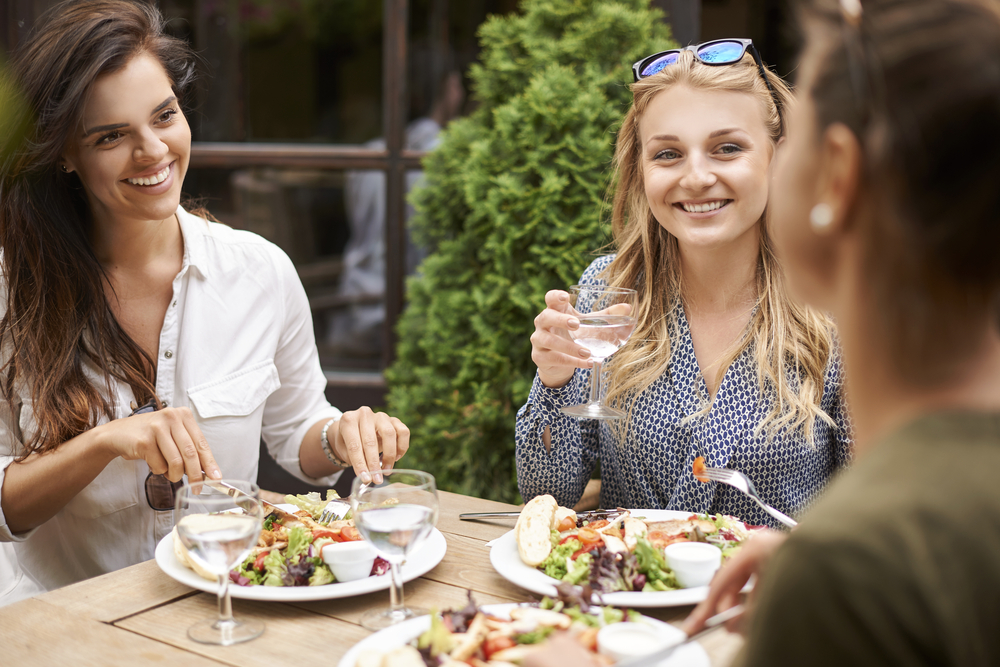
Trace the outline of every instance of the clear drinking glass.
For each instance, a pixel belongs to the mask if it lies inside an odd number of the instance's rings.
[[[255,620],[240,621],[233,618],[228,586],[230,571],[245,559],[259,540],[264,513],[259,500],[259,489],[255,483],[241,480],[207,480],[192,484],[187,483],[178,491],[175,513],[175,525],[182,544],[197,563],[218,577],[218,618],[202,620],[189,628],[188,635],[192,640],[206,644],[229,645],[253,639],[263,632],[265,623]]]
[[[400,567],[405,560],[430,534],[438,516],[438,500],[434,476],[425,472],[402,469],[382,470],[383,484],[364,484],[359,477],[352,482],[351,502],[355,526],[361,534],[390,565],[391,579],[391,606],[387,609],[370,611],[361,617],[361,626],[376,631],[414,617],[426,614],[425,610],[404,607]]]
[[[602,401],[602,365],[605,359],[621,348],[631,335],[635,327],[636,291],[631,289],[596,285],[592,286],[574,285],[569,289],[571,309],[581,324],[578,329],[569,331],[571,337],[590,351],[593,364],[591,375],[590,397],[588,403],[560,408],[561,412],[574,417],[588,419],[619,419],[626,415],[621,411],[604,405]]]

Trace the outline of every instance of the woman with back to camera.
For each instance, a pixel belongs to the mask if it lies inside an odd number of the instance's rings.
[[[841,394],[841,370],[831,321],[818,312],[789,303],[774,256],[766,216],[772,156],[782,133],[782,110],[790,96],[786,85],[763,66],[749,40],[724,40],[648,57],[634,66],[633,102],[617,137],[612,225],[617,254],[596,259],[581,277],[581,284],[605,283],[638,290],[637,326],[629,341],[609,361],[608,401],[628,414],[620,421],[578,421],[559,413],[559,407],[580,403],[588,384],[589,352],[567,335],[580,321],[569,312],[568,293],[554,289],[546,295],[546,309],[536,318],[531,351],[539,373],[517,421],[517,462],[519,489],[526,499],[549,492],[566,507],[575,505],[599,460],[601,472],[601,507],[655,508],[732,514],[754,524],[773,525],[774,520],[733,488],[697,482],[691,472],[694,458],[703,455],[709,465],[739,469],[751,478],[766,502],[787,514],[799,514],[850,456],[850,434]]]
[[[56,6],[14,56],[10,67],[32,117],[26,138],[5,133],[0,168],[0,244],[3,270],[2,383],[0,410],[0,604],[152,558],[154,547],[172,528],[172,513],[153,511],[170,505],[171,482],[202,477],[256,479],[261,436],[278,463],[303,481],[331,485],[342,467],[350,464],[361,478],[380,480],[379,452],[389,468],[408,448],[408,431],[399,420],[364,408],[343,414],[326,402],[307,299],[290,260],[277,247],[252,234],[212,223],[180,206],[181,188],[191,155],[191,133],[182,109],[194,75],[194,56],[186,44],[164,34],[162,17],[150,4],[118,0],[89,0]]]
[[[866,0],[862,3],[810,0],[801,13],[807,42],[800,69],[800,94],[777,168],[773,215],[776,244],[799,297],[836,315],[841,334],[857,436],[857,463],[833,484],[795,532],[758,536],[716,576],[709,599],[694,613],[687,629],[693,630],[718,609],[731,606],[751,572],[760,574],[743,663],[750,665],[992,665],[1000,655],[1000,505],[995,474],[1000,467],[1000,195],[1000,8],[994,3],[957,0]]]

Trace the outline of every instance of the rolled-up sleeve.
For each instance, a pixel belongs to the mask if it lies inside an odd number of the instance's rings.
[[[8,468],[20,453],[23,446],[20,436],[19,423],[21,404],[12,405],[6,400],[0,398],[0,492],[2,490]],[[14,535],[7,524],[6,515],[0,502],[0,542],[17,542],[25,540],[31,535],[31,531]]]
[[[267,398],[264,412],[262,435],[269,452],[279,465],[297,478],[311,484],[331,487],[339,479],[341,471],[316,480],[302,472],[299,460],[300,447],[308,430],[317,422],[340,417],[342,412],[329,404],[325,397],[326,379],[319,362],[310,309],[305,291],[290,259],[276,248],[274,254],[279,273],[280,297],[285,305],[283,328],[274,360],[279,376],[281,386]]]
[[[515,432],[518,484],[521,495],[526,500],[542,494],[552,494],[560,505],[571,507],[578,503],[598,461],[598,422],[593,420],[580,420],[561,414],[559,408],[582,403],[590,371],[577,370],[566,385],[556,389],[545,387],[536,375],[528,400],[518,413]],[[547,427],[550,432],[550,449],[545,444],[542,435]]]

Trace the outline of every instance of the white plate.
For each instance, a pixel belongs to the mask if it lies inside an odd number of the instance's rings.
[[[245,599],[271,601],[308,601],[347,597],[390,589],[391,579],[389,572],[385,574],[347,582],[316,586],[282,587],[254,586],[240,586],[232,582],[228,587],[231,597]],[[172,534],[168,534],[156,545],[155,560],[162,571],[180,583],[213,594],[217,593],[218,584],[201,577],[178,561],[174,553]],[[401,568],[401,574],[404,582],[413,580],[430,571],[443,559],[447,547],[445,537],[434,527],[427,539],[407,560]]]
[[[525,564],[519,555],[514,531],[510,531],[496,540],[490,552],[490,559],[493,566],[499,574],[512,583],[537,594],[555,597],[557,593],[555,586],[558,581],[540,571]],[[708,586],[670,591],[638,592],[617,592],[602,594],[602,604],[627,607],[642,607],[646,608],[691,605],[702,601],[707,596]],[[675,519],[685,519],[691,516],[691,512],[663,510],[630,510],[632,515],[651,521],[663,521]],[[594,603],[599,602],[595,595]]]
[[[430,627],[430,616],[421,616],[377,632],[355,644],[339,661],[338,667],[355,667],[359,653],[366,650],[375,650],[383,653],[408,643]],[[701,646],[695,642],[678,648],[671,657],[650,667],[710,667],[710,660]],[[642,620],[673,638],[679,638],[683,635],[680,630],[658,620],[643,616]],[[509,618],[509,611],[518,604],[508,604],[486,605],[480,608],[489,614],[502,618]]]

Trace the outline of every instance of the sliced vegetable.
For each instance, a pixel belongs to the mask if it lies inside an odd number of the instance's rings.
[[[711,481],[708,477],[705,476],[705,470],[706,466],[704,457],[699,456],[694,459],[692,471],[695,478],[702,482],[707,483]]]

